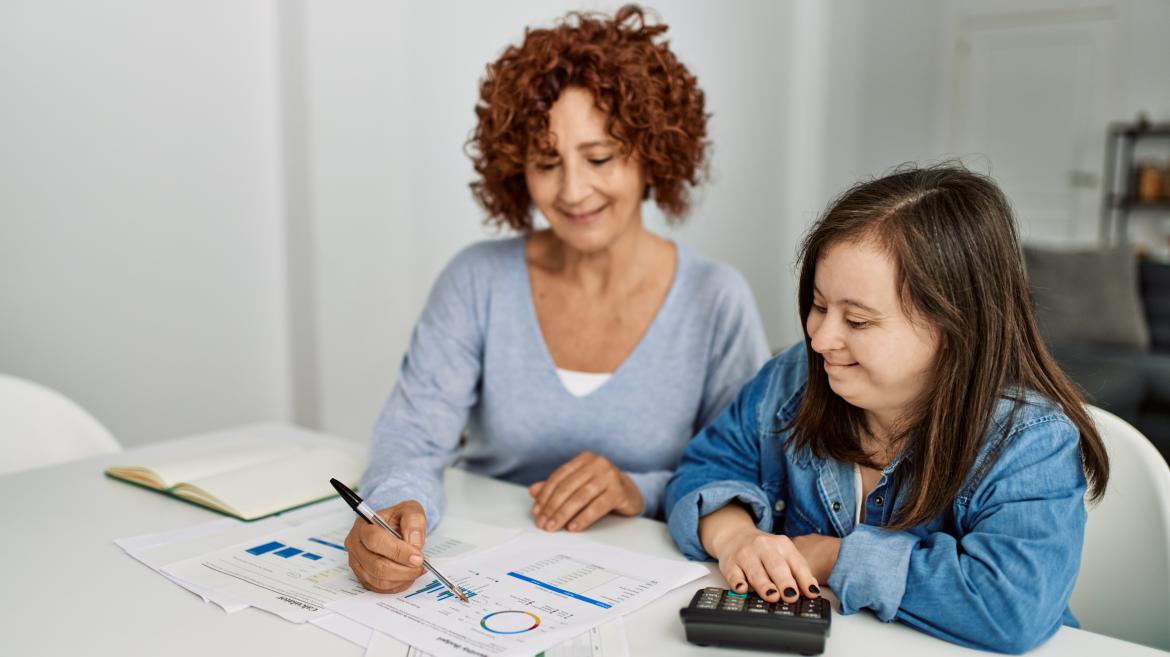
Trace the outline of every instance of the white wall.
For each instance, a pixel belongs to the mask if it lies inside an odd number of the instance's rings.
[[[362,440],[393,381],[410,332],[437,272],[460,247],[491,236],[467,188],[473,172],[462,148],[473,126],[478,82],[485,66],[528,25],[546,25],[572,8],[614,10],[619,3],[528,0],[489,3],[362,0],[179,0],[162,4],[148,0],[8,0],[0,9],[0,369],[54,386],[86,406],[128,444],[259,419],[290,419]],[[650,203],[648,223],[687,246],[736,265],[752,285],[773,346],[797,340],[793,268],[797,240],[831,197],[851,182],[907,160],[931,160],[946,155],[948,62],[956,14],[1065,6],[1048,0],[948,0],[812,0],[662,1],[651,3],[669,25],[671,45],[706,90],[714,143],[713,180],[699,192],[691,219],[670,230]],[[1129,120],[1139,108],[1169,121],[1170,4],[1160,0],[1075,0],[1078,6],[1109,6],[1118,15],[1118,89],[1111,112]]]
[[[991,144],[973,144],[961,149],[956,146],[951,123],[955,115],[956,35],[960,21],[974,17],[1011,24],[1036,24],[1053,15],[1055,24],[1085,16],[1102,16],[1110,26],[1111,49],[1115,49],[1105,84],[1093,89],[1089,101],[1102,107],[1101,122],[1079,137],[1084,143],[1082,158],[1062,164],[1102,178],[1105,121],[1131,121],[1143,109],[1156,121],[1170,121],[1170,75],[1165,64],[1170,60],[1170,3],[1160,0],[886,0],[876,3],[861,0],[833,0],[832,23],[828,39],[833,45],[829,83],[828,121],[832,128],[826,132],[823,194],[826,200],[860,177],[878,175],[892,166],[907,161],[930,162],[957,157],[977,170],[990,171],[1009,191],[1025,185],[1012,179],[1006,156]],[[1068,219],[1076,223],[1063,239],[1077,243],[1095,240],[1098,233],[1100,186],[1077,191]],[[1165,236],[1170,230],[1170,217],[1131,215],[1131,234],[1136,241],[1156,244],[1168,256]],[[1020,217],[1025,240],[1061,241],[1033,227],[1026,217]],[[1154,149],[1160,159],[1167,157],[1163,144]]]
[[[282,419],[290,414],[288,353],[283,266],[284,239],[279,193],[278,134],[271,2],[113,0],[97,3],[38,0],[0,3],[0,315],[0,371],[33,379],[63,391],[96,414],[126,445],[262,418]]]

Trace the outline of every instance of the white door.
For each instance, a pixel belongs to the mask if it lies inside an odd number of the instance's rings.
[[[1019,11],[1027,2],[1012,4],[1012,12],[971,15],[956,12],[953,66],[954,85],[949,109],[949,151],[960,154],[970,165],[986,170],[999,182],[1014,206],[1025,241],[1045,243],[1090,243],[1098,240],[1105,137],[1112,94],[1113,40],[1118,20],[1110,7],[1071,10]]]

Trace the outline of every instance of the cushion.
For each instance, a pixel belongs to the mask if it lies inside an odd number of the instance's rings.
[[[1156,262],[1147,260],[1140,263],[1140,285],[1144,310],[1148,324],[1152,351],[1170,353],[1170,263]]]
[[[1105,409],[1132,423],[1137,420],[1142,402],[1147,397],[1148,381],[1143,365],[1151,358],[1150,354],[1131,347],[1113,347],[1106,345],[1088,346],[1057,346],[1052,347],[1052,354],[1062,369],[1084,392],[1089,402]]]
[[[1150,344],[1149,332],[1139,295],[1137,258],[1132,248],[1121,247],[1096,250],[1052,250],[1026,245],[1024,252],[1034,308],[1041,331],[1049,345],[1103,344],[1134,347],[1146,351]]]
[[[1166,411],[1170,413],[1170,355],[1158,353],[1151,353],[1141,360],[1140,366],[1145,375],[1147,386],[1146,401],[1164,407]]]

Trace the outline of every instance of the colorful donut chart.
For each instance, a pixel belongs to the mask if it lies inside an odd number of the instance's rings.
[[[494,634],[517,634],[526,632],[536,629],[540,624],[540,618],[531,612],[518,610],[505,610],[487,614],[481,619],[480,624],[483,629]]]

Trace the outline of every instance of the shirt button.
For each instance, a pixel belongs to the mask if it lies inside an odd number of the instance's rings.
[[[838,512],[841,510],[842,506],[840,502],[839,501],[835,501],[833,502],[832,503],[832,509],[834,512]]]
[[[879,496],[875,497],[874,501],[877,506],[882,506],[882,505],[884,501],[883,497],[879,495]]]
[[[786,504],[784,500],[780,499],[774,503],[774,508],[775,512],[780,513],[784,512],[786,508]]]

